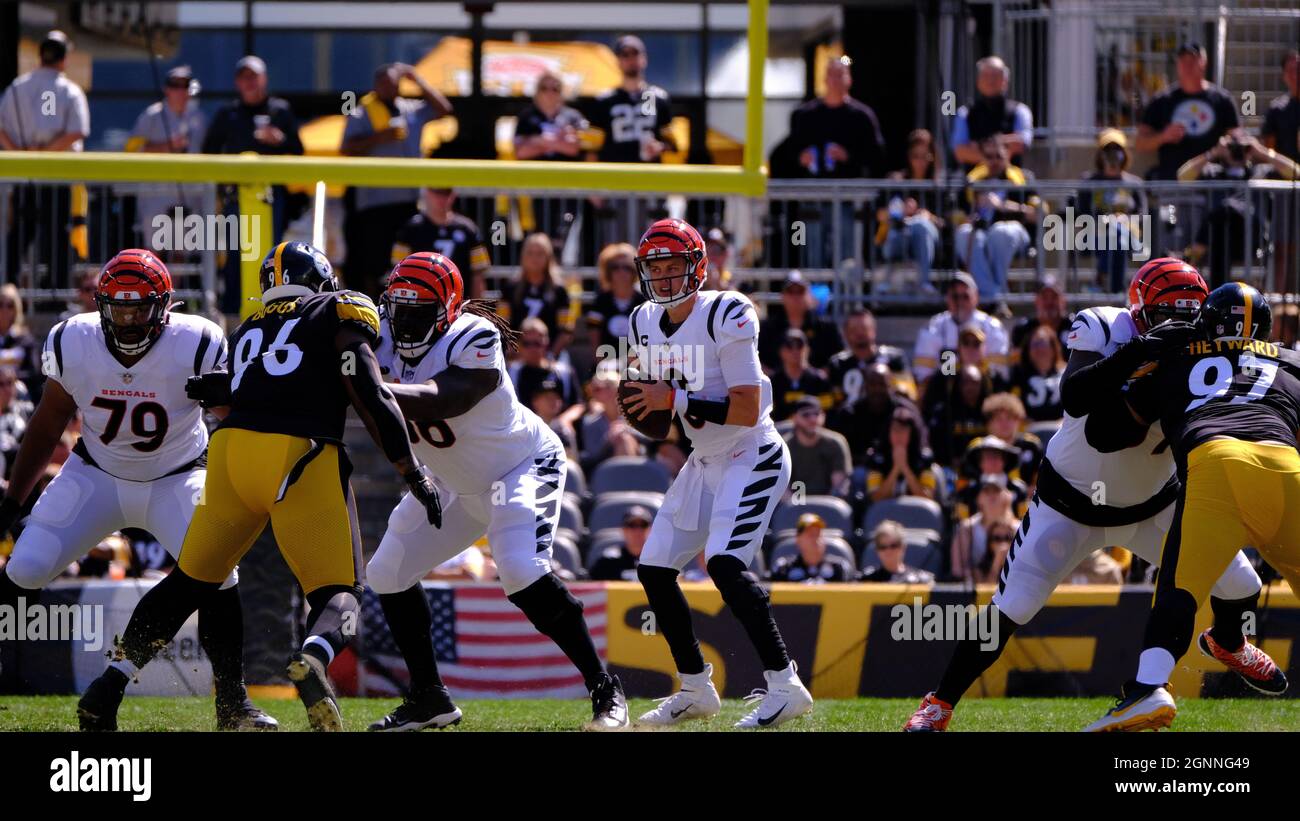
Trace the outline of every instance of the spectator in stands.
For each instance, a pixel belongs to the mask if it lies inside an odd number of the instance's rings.
[[[911,407],[901,407],[893,412],[886,445],[869,450],[867,457],[866,490],[872,502],[903,496],[915,496],[935,500],[942,477],[927,444],[927,437],[920,415]]]
[[[1005,478],[998,474],[980,478],[977,500],[978,512],[959,523],[951,543],[950,560],[951,575],[955,579],[977,584],[989,584],[997,581],[1020,523],[1012,511],[1013,495],[1006,485]]]
[[[865,307],[857,306],[846,317],[842,325],[845,348],[831,357],[827,366],[828,377],[832,385],[836,406],[850,405],[860,399],[867,366],[879,362],[889,367],[892,390],[914,399],[916,395],[916,387],[909,368],[906,353],[896,347],[877,344],[877,328],[875,316]]]
[[[1066,578],[1062,583],[1070,585],[1087,585],[1091,584],[1118,585],[1124,582],[1125,569],[1122,565],[1107,553],[1106,549],[1102,548],[1095,551],[1082,561]]]
[[[340,149],[343,156],[420,159],[422,134],[426,124],[452,112],[452,105],[443,94],[435,89],[407,63],[390,63],[379,66],[374,72],[373,90],[362,96],[347,118]],[[375,296],[381,289],[380,283],[389,271],[391,251],[398,232],[417,212],[419,193],[415,188],[377,188],[355,187],[353,208],[345,226],[348,254],[346,268],[349,287]],[[408,79],[420,89],[421,99],[411,99],[400,96],[400,82]]]
[[[788,418],[794,413],[796,404],[805,397],[813,397],[823,409],[831,408],[834,400],[832,388],[823,371],[811,367],[808,362],[809,349],[807,337],[798,328],[789,328],[780,348],[781,367],[771,376],[773,403],[772,419],[778,422]]]
[[[398,230],[394,238],[389,261],[393,267],[409,254],[420,252],[437,252],[451,259],[461,273],[465,286],[465,296],[469,298],[481,298],[485,288],[485,281],[490,265],[490,257],[479,228],[474,221],[454,210],[456,195],[452,188],[426,188],[422,189],[422,212],[416,214]],[[382,289],[386,284],[386,275],[377,283]]]
[[[970,220],[957,228],[954,242],[959,261],[971,271],[984,294],[991,298],[999,298],[1007,292],[1009,269],[1014,258],[1027,251],[1031,244],[1030,228],[1036,229],[1040,214],[1040,198],[1026,185],[1033,180],[1032,172],[1010,165],[1006,145],[990,138],[981,144],[983,161],[967,174],[968,187],[965,194]],[[1004,181],[1006,186],[991,190],[974,188],[972,184]]]
[[[22,384],[19,388],[19,396],[29,398],[34,402],[39,400],[45,379],[44,372],[41,367],[38,349],[40,345],[27,327],[21,295],[17,286],[12,283],[0,284],[0,367],[10,367]]]
[[[1212,149],[1226,133],[1240,124],[1235,100],[1226,90],[1205,80],[1208,55],[1199,43],[1192,42],[1180,45],[1177,51],[1177,81],[1154,96],[1143,110],[1134,146],[1138,152],[1157,152],[1159,162],[1146,174],[1149,179],[1174,180],[1180,167],[1189,160]]]
[[[543,382],[550,380],[558,385],[562,402],[562,409],[574,406],[579,401],[578,382],[569,363],[550,357],[549,331],[544,322],[537,318],[531,317],[524,320],[520,329],[519,355],[507,368],[520,402],[530,406],[533,394]]]
[[[768,576],[771,581],[795,582],[809,584],[857,581],[858,572],[849,561],[836,554],[829,554],[823,536],[826,522],[816,513],[804,513],[797,521],[795,542],[798,552],[776,559]]]
[[[972,105],[959,107],[954,122],[951,137],[955,159],[969,168],[979,164],[985,155],[981,144],[988,140],[995,140],[1004,151],[1009,161],[1019,164],[1025,151],[1032,145],[1034,128],[1032,112],[1027,105],[1008,97],[1010,69],[999,56],[989,56],[977,61],[976,98]]]
[[[1009,473],[1010,478],[1022,480],[1030,489],[1036,484],[1037,474],[1044,455],[1044,444],[1036,435],[1023,429],[1026,418],[1026,410],[1020,399],[1008,391],[994,394],[986,399],[982,407],[989,435],[1009,444],[1018,454],[1017,464]]]
[[[706,251],[709,262],[706,285],[703,287],[707,290],[730,290],[739,287],[735,281],[729,266],[732,253],[731,244],[723,228],[713,227],[706,234]]]
[[[986,435],[972,440],[963,457],[956,499],[955,514],[958,520],[969,517],[977,508],[980,481],[991,476],[997,477],[1012,494],[1012,511],[1018,515],[1023,515],[1031,496],[1028,485],[1017,476],[1025,455],[1018,447],[994,435]]]
[[[574,420],[582,415],[584,408],[580,405],[567,405],[560,382],[552,376],[548,376],[536,385],[530,393],[528,405],[560,438],[564,446],[568,458],[576,460],[578,451],[576,435],[573,424]]]
[[[899,523],[892,520],[885,520],[876,526],[872,534],[871,541],[877,561],[863,570],[861,582],[916,584],[934,584],[934,574],[926,570],[909,567],[904,562],[907,548],[904,529]]]
[[[1011,331],[1011,363],[1016,364],[1023,361],[1031,337],[1038,327],[1046,326],[1056,335],[1062,347],[1066,346],[1069,331],[1073,321],[1073,316],[1067,312],[1066,299],[1057,279],[1054,274],[1046,274],[1038,283],[1035,295],[1035,312],[1033,316],[1023,317],[1016,322]]]
[[[824,427],[825,417],[821,404],[814,397],[805,397],[796,403],[792,429],[784,435],[791,457],[791,487],[801,489],[805,495],[839,495],[845,492],[852,462],[847,441],[842,435]]]
[[[1147,197],[1141,187],[1142,179],[1127,170],[1130,162],[1126,136],[1119,129],[1109,128],[1102,131],[1098,138],[1093,170],[1083,176],[1083,182],[1104,183],[1124,182],[1131,187],[1082,187],[1076,201],[1078,212],[1097,219],[1096,240],[1094,251],[1099,285],[1113,293],[1125,291],[1129,277],[1128,261],[1143,249],[1143,242],[1152,240],[1134,234],[1132,229],[1141,224],[1132,222],[1129,217],[1148,214]]]
[[[929,432],[931,446],[940,465],[952,467],[973,439],[985,434],[987,430],[982,410],[984,400],[996,391],[991,378],[974,364],[966,364],[959,367],[953,376],[941,375],[931,380],[923,399],[922,410]]]
[[[163,88],[164,99],[149,105],[138,117],[127,145],[127,150],[149,153],[198,153],[203,143],[207,128],[207,119],[196,99],[200,86],[189,65],[180,65],[167,72]],[[155,219],[160,216],[172,217],[174,207],[181,206],[187,214],[202,211],[204,186],[156,183],[144,186],[137,199],[137,223],[143,236],[149,238],[156,231]],[[176,258],[184,258],[181,249],[170,249]]]
[[[638,561],[647,539],[652,521],[651,513],[644,506],[634,505],[624,513],[621,524],[622,542],[605,548],[600,556],[591,566],[590,575],[592,580],[619,581],[635,581]]]
[[[909,258],[916,266],[920,288],[927,295],[937,295],[938,291],[931,281],[931,271],[940,241],[940,232],[944,226],[940,192],[936,189],[922,191],[911,189],[882,192],[877,210],[877,241],[883,259],[889,263]],[[916,129],[909,134],[907,150],[907,168],[890,172],[888,179],[933,182],[939,180],[932,135],[927,129]]]
[[[598,367],[589,387],[591,396],[577,429],[579,444],[578,461],[585,474],[591,475],[600,463],[613,456],[640,455],[642,449],[638,439],[618,409],[617,400],[617,387],[619,380],[618,366],[612,362]]]
[[[591,348],[600,356],[599,349],[605,345],[614,356],[618,356],[620,341],[628,336],[628,316],[645,298],[639,287],[639,277],[635,263],[636,250],[629,243],[618,243],[605,246],[600,253],[597,263],[599,290],[586,316],[586,320]]]
[[[98,312],[98,306],[95,298],[99,276],[99,270],[91,268],[82,271],[75,285],[75,302],[68,303],[66,309],[58,315],[58,321],[62,321],[78,314],[90,312]]]
[[[809,362],[813,367],[823,368],[840,348],[839,330],[834,323],[818,315],[815,301],[811,294],[806,280],[800,271],[795,270],[788,272],[781,294],[781,306],[771,306],[760,328],[759,347],[760,360],[766,370],[773,372],[780,368],[780,348],[786,337],[786,330],[796,328],[804,332],[809,344]]]
[[[7,151],[83,151],[84,139],[90,134],[89,108],[84,91],[63,73],[71,43],[62,31],[51,30],[38,47],[40,66],[16,78],[0,97],[0,147]],[[16,280],[28,245],[33,243],[33,263],[46,262],[51,273],[67,271],[71,255],[72,187],[64,183],[50,185],[23,185],[13,189],[12,212],[8,215],[7,280]]]
[[[543,233],[534,233],[525,238],[521,252],[519,277],[509,290],[508,307],[511,326],[518,330],[526,319],[539,319],[547,328],[551,342],[551,354],[558,358],[567,347],[572,337],[573,326],[570,297],[563,281],[551,239]]]
[[[604,162],[660,162],[663,152],[676,147],[667,129],[671,121],[671,101],[666,91],[647,82],[645,76],[648,60],[644,41],[633,35],[624,35],[615,42],[614,50],[622,77],[621,85],[596,97],[588,118],[591,124],[606,134],[596,158]]]
[[[891,390],[890,383],[890,371],[886,365],[877,362],[867,366],[864,373],[862,394],[857,401],[840,407],[830,422],[828,427],[844,436],[848,443],[854,465],[864,465],[868,451],[881,446],[888,434],[888,429],[896,409],[901,406],[915,406],[909,399]]]
[[[571,161],[579,158],[582,148],[579,135],[590,127],[586,119],[577,109],[566,105],[562,78],[548,68],[538,77],[532,103],[517,116],[514,141],[515,157],[520,160]]]
[[[18,379],[17,373],[11,365],[0,366],[0,458],[3,458],[3,473],[6,481],[34,408],[33,403],[20,393],[21,384]]]
[[[1272,100],[1265,117],[1260,132],[1260,138],[1266,147],[1275,150],[1296,163],[1300,163],[1300,77],[1300,51],[1291,48],[1284,56],[1281,63],[1283,80],[1288,92]]]
[[[928,323],[918,334],[915,351],[913,372],[919,384],[927,381],[944,362],[957,363],[958,333],[968,325],[979,328],[984,333],[984,345],[990,368],[999,375],[1008,374],[1008,337],[1001,322],[978,308],[980,292],[975,280],[970,274],[958,271],[949,281],[945,291],[947,310],[932,317]]]
[[[1026,354],[1013,373],[1011,391],[1023,403],[1027,418],[1033,422],[1056,421],[1062,419],[1064,414],[1060,386],[1066,364],[1061,341],[1049,326],[1038,325],[1028,337]]]
[[[1188,259],[1196,265],[1208,254],[1210,275],[1207,279],[1211,289],[1229,281],[1231,263],[1244,259],[1247,249],[1258,249],[1264,236],[1263,225],[1267,220],[1256,206],[1251,192],[1235,188],[1228,191],[1214,190],[1209,193],[1210,207],[1196,234]],[[1187,161],[1177,172],[1180,181],[1203,181],[1269,179],[1300,180],[1300,165],[1272,149],[1267,149],[1256,139],[1239,129],[1227,133],[1211,150]],[[1247,222],[1252,223],[1252,235],[1247,237]]]

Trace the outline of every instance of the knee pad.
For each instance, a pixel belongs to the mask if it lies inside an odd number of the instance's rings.
[[[382,551],[378,551],[370,560],[365,567],[365,580],[367,585],[378,594],[383,595],[399,593],[409,588],[413,582],[400,578],[397,563],[383,560],[389,555]]]
[[[570,592],[556,576],[548,573],[525,588],[506,597],[521,610],[533,625],[545,635],[549,635],[550,628],[567,617],[582,618],[583,606]]]
[[[639,564],[637,568],[637,577],[649,597],[653,599],[656,593],[663,590],[678,587],[679,570],[671,568]]]
[[[37,526],[29,525],[24,531],[22,542],[22,550],[15,550],[5,566],[5,571],[9,578],[20,588],[34,591],[42,588],[59,575],[63,566],[50,566],[54,562],[59,562],[62,551],[55,535]]]
[[[1176,659],[1181,658],[1189,649],[1195,624],[1197,604],[1191,593],[1180,588],[1173,588],[1158,595],[1161,599],[1153,610],[1147,626],[1144,646],[1148,648],[1159,647],[1167,650]]]
[[[757,579],[740,560],[732,556],[718,555],[709,559],[707,563],[708,572],[725,603],[735,612],[752,609],[767,609],[769,598],[767,591],[758,583]]]

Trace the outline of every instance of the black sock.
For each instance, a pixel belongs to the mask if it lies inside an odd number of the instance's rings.
[[[684,674],[697,674],[703,672],[705,664],[692,623],[689,605],[677,581],[679,573],[676,569],[644,565],[637,567],[638,578],[646,592],[648,603],[655,618],[655,630],[662,633],[667,641],[678,672]]]
[[[309,639],[315,637],[322,639],[329,647],[328,651],[316,642],[305,642],[301,651],[316,657],[326,666],[352,641],[360,621],[360,594],[357,588],[343,585],[326,585],[307,594],[309,609],[306,633]]]
[[[122,638],[122,649],[127,660],[138,668],[143,668],[176,634],[190,616],[219,588],[220,584],[200,581],[188,576],[178,566],[144,595],[135,609]]]
[[[524,589],[507,597],[526,615],[539,632],[552,639],[582,674],[587,688],[593,690],[607,675],[582,614],[583,606],[553,574],[549,573]]]
[[[768,594],[740,560],[732,556],[720,555],[708,560],[707,569],[725,603],[741,623],[758,653],[765,670],[782,670],[789,666],[790,660],[781,635],[774,619]]]
[[[243,624],[241,604],[237,585],[212,593],[198,610],[199,621],[198,626],[200,643],[211,662],[218,699],[230,699],[242,701],[246,694],[243,677]]]
[[[1214,616],[1214,623],[1210,630],[1211,636],[1217,644],[1230,652],[1240,650],[1245,641],[1243,630],[1246,613],[1254,613],[1258,604],[1259,592],[1241,599],[1227,600],[1211,596],[1211,605]]]
[[[404,659],[410,675],[410,695],[415,696],[444,686],[438,672],[431,632],[432,628],[432,616],[429,600],[419,582],[401,593],[381,594],[379,598],[390,631]]]
[[[16,609],[20,598],[25,598],[28,606],[37,604],[41,590],[24,588],[16,584],[9,576],[6,568],[0,568],[0,606],[8,606]]]
[[[974,627],[967,632],[967,638],[958,642],[956,649],[935,692],[935,698],[955,706],[964,694],[973,684],[1000,656],[1018,625],[993,605],[989,605],[996,613],[998,621],[997,647],[991,650],[985,648]]]

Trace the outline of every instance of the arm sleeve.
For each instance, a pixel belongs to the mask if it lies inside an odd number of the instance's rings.
[[[740,294],[719,297],[724,300],[718,311],[714,333],[716,341],[719,346],[718,355],[724,380],[728,388],[749,385],[761,385],[762,375],[757,349],[758,331],[757,314],[751,302]]]
[[[203,337],[196,355],[196,375],[212,372],[227,372],[228,347],[226,338],[218,326],[213,325],[204,327]]]
[[[504,360],[500,337],[496,329],[485,320],[472,325],[462,338],[454,340],[449,356],[449,364],[468,369],[481,369],[504,368]]]
[[[59,323],[51,329],[45,340],[41,357],[41,371],[46,378],[57,382],[66,389],[68,387],[63,381],[63,366],[69,345],[69,340],[65,339],[66,321]]]
[[[85,94],[80,88],[72,86],[70,96],[71,110],[65,124],[65,133],[79,133],[85,135],[90,135],[90,116],[88,104]]]
[[[380,336],[380,322],[378,309],[368,296],[355,291],[344,291],[338,293],[334,301],[334,307],[339,326],[357,330],[365,336],[368,344],[373,348],[377,346]]]

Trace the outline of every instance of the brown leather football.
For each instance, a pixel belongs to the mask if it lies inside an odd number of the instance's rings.
[[[633,384],[652,384],[658,380],[642,380],[624,379],[619,382],[617,394],[620,412],[632,427],[644,436],[656,440],[664,440],[670,435],[672,420],[672,410],[661,410],[646,412],[636,419],[630,416],[626,408],[626,401],[639,392],[629,388]]]

